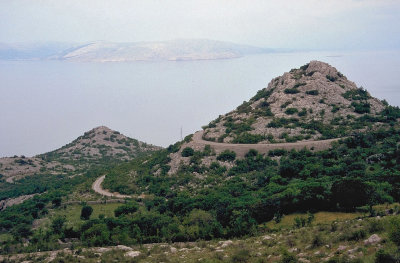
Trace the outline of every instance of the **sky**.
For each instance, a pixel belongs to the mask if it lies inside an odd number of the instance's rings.
[[[129,42],[166,40],[184,38],[200,38],[220,40],[273,48],[312,49],[394,49],[400,47],[400,1],[396,0],[288,0],[282,1],[260,0],[95,0],[0,0],[0,42],[10,43],[21,42],[75,42],[79,43],[95,41]]]

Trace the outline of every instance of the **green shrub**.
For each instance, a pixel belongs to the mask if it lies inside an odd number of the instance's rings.
[[[136,202],[134,203],[129,203],[125,205],[120,206],[116,209],[114,211],[115,216],[118,217],[119,217],[123,215],[131,214],[135,213],[138,209],[138,206]]]
[[[183,141],[187,143],[191,141],[192,141],[193,134],[190,134],[186,136],[185,137]]]
[[[357,89],[355,89],[349,90],[342,94],[343,97],[349,100],[368,100],[370,97],[369,93],[364,89],[361,87]]]
[[[326,77],[329,81],[333,82],[337,80],[337,77],[332,76],[328,75],[326,75]]]
[[[176,143],[168,146],[167,149],[168,152],[174,153],[178,152],[181,146],[181,143],[179,142]]]
[[[239,112],[237,113],[249,113],[251,110],[252,109],[250,105],[252,104],[249,102],[244,101],[241,105],[238,106],[236,110]]]
[[[295,217],[294,219],[294,223],[295,227],[300,228],[300,227],[304,227],[305,226],[307,221],[306,218],[300,217]]]
[[[380,249],[376,252],[375,257],[375,263],[396,263],[396,259],[387,252],[382,249]]]
[[[307,70],[308,66],[309,68],[309,63],[308,63],[304,65],[299,68],[304,71]]]
[[[65,221],[66,223],[66,218],[61,216],[58,216],[54,218],[51,223],[51,228],[54,233],[59,234],[60,234],[63,228]]]
[[[370,104],[367,102],[362,102],[358,103],[356,102],[352,102],[351,105],[352,106],[354,107],[354,111],[357,113],[361,114],[366,113],[370,113]]]
[[[314,95],[314,96],[319,94],[319,91],[317,90],[310,90],[305,92],[307,93],[305,94],[310,95]]]
[[[298,262],[295,256],[287,251],[286,250],[282,253],[282,257],[280,261],[278,262],[283,263],[296,263]]]
[[[368,230],[369,233],[375,233],[380,232],[384,230],[384,225],[382,221],[380,220],[372,219],[374,220],[369,221]]]
[[[227,121],[223,124],[226,128],[226,133],[228,134],[232,132],[239,134],[246,131],[251,131],[253,128],[251,126],[255,121],[255,119],[254,118],[250,118],[244,121],[240,122],[236,122],[231,118],[227,118]]]
[[[263,98],[267,99],[272,93],[274,90],[274,88],[270,89],[265,89],[267,88],[260,90],[259,90],[255,96],[250,99],[250,101],[256,101],[262,98]]]
[[[277,128],[284,127],[288,128],[290,124],[291,125],[295,127],[299,126],[299,119],[295,118],[289,118],[291,119],[283,118],[274,118],[271,122],[267,124],[267,127],[270,128]]]
[[[313,239],[312,238],[311,246],[314,248],[320,247],[320,246],[324,245],[324,242],[320,234],[316,234],[318,235],[315,235]]]
[[[291,115],[292,115],[298,112],[298,109],[296,108],[287,108],[285,111],[286,114]]]
[[[302,109],[298,114],[299,117],[302,117],[307,115],[307,109],[306,108],[302,108]]]
[[[84,220],[89,220],[90,217],[93,211],[93,208],[90,206],[84,205],[86,206],[83,206],[81,210],[81,214],[80,218]]]
[[[389,237],[391,241],[395,243],[396,245],[400,247],[400,217],[398,216],[395,217],[390,220],[390,222]]]
[[[347,240],[354,240],[356,241],[366,238],[366,234],[367,235],[365,230],[361,229],[359,230],[354,231],[348,236]]]
[[[386,117],[389,120],[396,121],[399,117],[400,119],[400,109],[399,107],[387,106],[381,113],[381,115]]]
[[[300,92],[297,88],[286,88],[284,91],[285,94],[296,94]]]
[[[222,161],[234,161],[236,158],[236,153],[232,151],[228,150],[226,150],[222,152],[217,156],[217,160]]]
[[[281,109],[285,108],[292,103],[291,101],[287,101],[279,107],[283,108]]]
[[[188,157],[193,156],[194,152],[194,151],[191,147],[187,147],[183,149],[181,153],[181,156],[184,157]]]

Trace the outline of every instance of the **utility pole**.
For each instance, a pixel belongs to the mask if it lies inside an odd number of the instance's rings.
[[[182,133],[183,135],[182,129],[182,125],[180,131],[181,142],[183,140],[183,136]]]

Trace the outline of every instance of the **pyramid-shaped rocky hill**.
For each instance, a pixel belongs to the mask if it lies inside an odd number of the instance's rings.
[[[85,133],[70,143],[56,150],[46,153],[31,157],[19,156],[0,158],[0,174],[6,181],[10,183],[27,176],[31,176],[37,174],[55,174],[78,173],[90,166],[95,165],[101,165],[110,162],[131,160],[141,155],[155,151],[160,150],[161,148],[126,136],[117,131],[112,130],[104,126],[99,126]]]
[[[232,111],[219,117],[204,128],[203,140],[228,143],[272,143],[317,140],[342,137],[349,135],[354,132],[363,130],[369,127],[385,125],[377,118],[385,107],[385,103],[371,96],[366,90],[358,87],[335,68],[326,63],[318,61],[311,61],[310,63],[275,78],[269,83],[267,87],[259,91],[255,96]]]
[[[266,88],[259,91],[248,102],[244,102],[234,110],[212,121],[200,131],[185,138],[170,156],[170,167],[169,174],[173,174],[183,167],[192,165],[194,160],[191,156],[189,148],[196,152],[201,152],[204,156],[200,163],[206,167],[215,162],[228,167],[234,164],[215,157],[225,151],[234,151],[237,158],[243,158],[252,148],[262,154],[270,154],[270,150],[300,150],[304,148],[317,151],[330,148],[333,142],[341,138],[347,137],[359,132],[364,132],[381,128],[386,129],[399,123],[399,109],[388,105],[387,102],[374,98],[362,87],[358,87],[335,68],[326,63],[318,61],[312,61],[307,64],[273,79]]]

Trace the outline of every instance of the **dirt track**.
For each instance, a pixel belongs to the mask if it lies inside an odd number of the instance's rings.
[[[202,139],[203,131],[198,131],[193,135],[193,139],[191,143],[195,146],[199,147],[203,147],[206,145],[210,145],[215,150],[217,154],[225,150],[230,150],[236,152],[238,158],[242,158],[250,149],[254,149],[263,154],[267,153],[271,150],[278,149],[293,150],[291,149],[300,150],[304,148],[317,151],[329,149],[331,147],[331,143],[340,140],[340,138],[316,141],[305,141],[290,143],[263,144],[242,144],[220,143],[208,141]]]
[[[101,187],[101,185],[105,178],[105,175],[102,176],[96,179],[97,180],[93,183],[92,188],[94,191],[104,196],[120,198],[131,198],[131,196],[119,194],[120,193],[112,193],[105,190]]]

